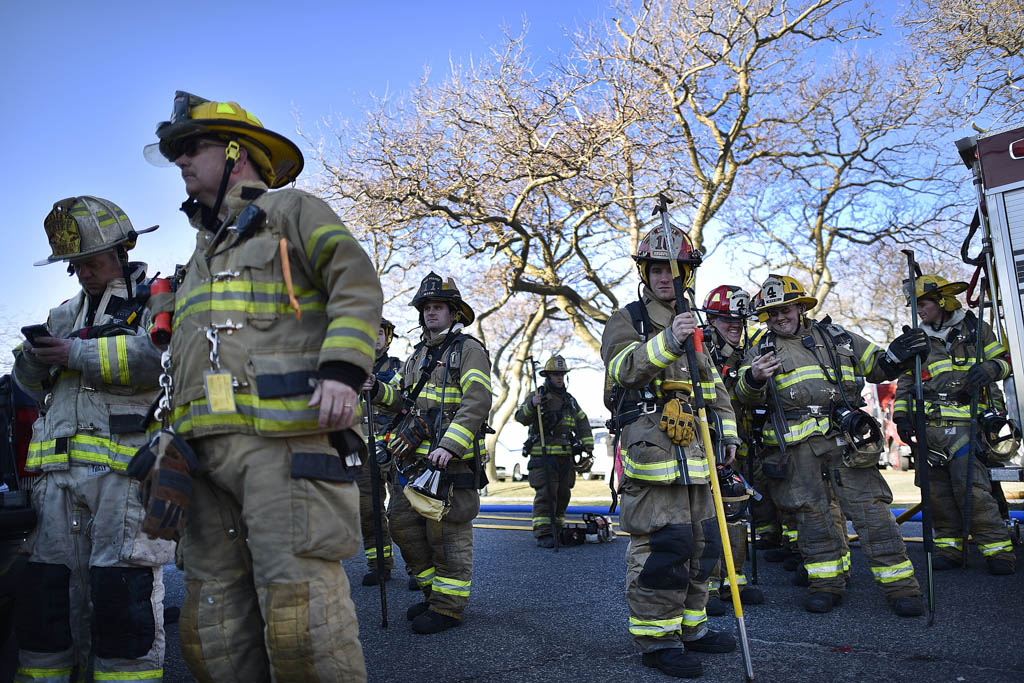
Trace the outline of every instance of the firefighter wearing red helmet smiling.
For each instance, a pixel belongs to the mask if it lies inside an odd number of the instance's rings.
[[[706,351],[719,372],[732,399],[733,408],[738,417],[737,430],[741,440],[734,469],[747,472],[746,459],[749,455],[748,434],[742,408],[732,396],[738,376],[738,369],[743,357],[744,329],[750,310],[750,297],[741,287],[721,284],[706,295],[703,307],[708,323],[704,330],[704,342]],[[762,604],[765,596],[760,588],[749,584],[743,568],[747,552],[747,534],[743,516],[747,505],[753,505],[750,494],[745,492],[743,482],[735,482],[736,473],[728,470],[732,475],[728,482],[735,494],[731,503],[737,510],[728,523],[729,539],[740,589],[740,597],[744,604]],[[721,616],[727,612],[726,601],[720,598],[727,592],[729,584],[724,558],[720,559],[712,575],[707,610],[710,616]]]

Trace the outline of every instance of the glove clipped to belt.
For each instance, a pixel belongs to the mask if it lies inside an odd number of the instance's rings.
[[[677,398],[672,398],[665,403],[662,413],[659,426],[660,430],[666,433],[674,444],[681,446],[687,446],[692,442],[695,436],[695,420],[690,405]]]
[[[389,442],[389,447],[393,456],[400,460],[413,455],[421,443],[430,438],[430,426],[420,415],[410,414],[403,421],[392,438]]]
[[[145,513],[141,530],[151,539],[178,540],[183,533],[193,488],[193,477],[198,469],[198,460],[194,452],[184,439],[168,430],[162,428],[132,458],[126,471],[127,475],[141,481],[141,500]]]

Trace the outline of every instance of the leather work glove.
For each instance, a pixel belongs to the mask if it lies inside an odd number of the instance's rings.
[[[194,452],[184,439],[168,430],[162,429],[133,456],[126,471],[128,476],[141,480],[141,500],[145,513],[141,529],[150,539],[179,540],[183,533],[191,498],[193,477],[198,469],[198,460]]]
[[[1001,369],[998,363],[992,360],[987,360],[976,364],[969,368],[966,374],[964,386],[968,392],[976,391],[998,380],[1001,373]]]
[[[695,436],[695,422],[691,407],[679,399],[670,399],[664,406],[659,426],[660,430],[665,432],[673,443],[680,446],[685,446],[691,443]]]
[[[913,445],[912,439],[914,435],[914,431],[912,423],[910,419],[900,419],[895,421],[897,432],[900,439],[907,445]]]
[[[409,414],[388,444],[393,456],[399,459],[411,457],[422,442],[428,440],[430,436],[430,426],[420,415]]]
[[[894,339],[890,344],[883,359],[889,379],[894,378],[909,368],[916,357],[920,357],[923,361],[927,358],[929,351],[929,343],[928,338],[924,331],[919,328],[912,328],[904,325],[903,333]]]

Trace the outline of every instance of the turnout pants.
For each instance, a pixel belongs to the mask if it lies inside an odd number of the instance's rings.
[[[628,480],[622,492],[621,528],[631,534],[626,556],[626,596],[630,615],[629,630],[642,652],[680,647],[680,642],[696,640],[704,636],[708,629],[705,609],[708,597],[708,580],[721,551],[721,543],[716,526],[711,488],[708,483],[688,485],[642,486]]]
[[[576,477],[571,456],[548,456],[546,457],[535,457],[530,460],[528,482],[535,491],[532,513],[533,534],[537,538],[552,535],[552,512],[555,516],[554,523],[557,531],[565,524],[565,513],[571,497],[571,491],[574,486]]]
[[[369,571],[376,571],[379,563],[383,570],[391,570],[394,564],[393,560],[392,545],[386,504],[387,500],[388,480],[389,470],[381,470],[379,484],[384,557],[382,562],[378,563],[375,526],[372,501],[371,468],[375,465],[369,461],[363,463],[356,481],[359,489],[359,513],[363,543],[364,553]]]
[[[293,463],[323,462],[339,456],[324,435],[273,438],[244,434],[227,434],[191,440],[200,461],[201,473],[194,481],[194,492],[181,548],[187,592],[180,620],[181,650],[190,671],[199,681],[211,683],[269,681],[365,681],[366,674],[348,581],[340,561],[359,552],[358,492],[354,483],[311,478],[310,467],[297,467],[293,476]]]
[[[992,487],[988,468],[977,458],[964,455],[954,458],[944,467],[930,467],[930,496],[934,529],[935,552],[959,563],[961,558],[963,534],[963,515],[966,508],[966,477],[968,465],[973,468],[970,534],[984,558],[1003,558],[1015,566],[1015,556],[1008,532],[992,493]]]
[[[852,521],[873,577],[888,599],[920,595],[920,590],[899,529],[888,506],[892,501],[891,490],[875,466],[852,468],[843,463],[844,448],[821,436],[814,437],[788,449],[789,462],[787,479],[771,479],[772,492],[777,504],[796,518],[799,537],[799,547],[810,582],[810,592],[829,592],[841,595],[845,594],[845,576],[849,569],[845,548],[845,522],[840,529],[831,506],[833,499],[838,502],[843,515]]]
[[[150,540],[140,531],[143,513],[139,497],[139,482],[100,466],[72,464],[68,470],[43,473],[32,489],[32,504],[37,514],[38,524],[26,543],[30,558],[16,601],[16,631],[20,648],[17,681],[61,681],[84,680],[92,652],[96,679],[129,681],[161,679],[164,650],[162,566],[173,558],[172,542]]]
[[[401,549],[406,566],[418,582],[432,611],[461,620],[469,599],[472,579],[473,557],[473,533],[472,520],[479,514],[480,504],[479,492],[474,488],[458,488],[450,491],[449,498],[451,506],[445,517],[439,522],[423,517],[412,508],[404,494],[394,496],[390,510],[392,535]],[[469,466],[459,461],[451,461],[448,466],[449,474],[469,473]]]

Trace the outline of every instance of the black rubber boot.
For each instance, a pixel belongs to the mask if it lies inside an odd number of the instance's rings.
[[[772,548],[764,552],[764,559],[769,562],[775,563],[782,562],[794,554],[784,548]]]
[[[725,615],[727,610],[727,603],[716,595],[717,596],[709,596],[705,609],[708,616],[716,617]]]
[[[932,567],[935,571],[944,571],[953,569],[959,566],[959,562],[955,561],[947,556],[937,554],[933,556]]]
[[[169,606],[164,608],[163,617],[163,622],[164,626],[175,624],[179,621],[180,615],[180,607],[176,606]]]
[[[740,599],[742,603],[750,605],[763,604],[765,599],[763,592],[760,588],[750,585],[746,585],[740,591]]]
[[[683,643],[687,651],[710,653],[726,653],[734,651],[736,647],[736,643],[735,639],[731,634],[724,631],[714,631],[709,629],[703,637],[697,640],[691,641],[686,641]]]
[[[538,538],[537,541],[537,546],[543,548],[554,548],[554,541],[552,535],[546,535]]]
[[[1010,560],[1003,558],[994,557],[986,559],[988,571],[991,575],[1011,575],[1015,573],[1015,566]]]
[[[893,599],[889,601],[890,606],[896,615],[902,617],[916,617],[924,614],[924,607],[922,597],[918,596],[905,596]]]
[[[802,559],[800,555],[796,554],[790,554],[790,556],[785,559],[782,564],[784,571],[795,571],[802,563]]]
[[[414,576],[410,576],[408,580],[407,588],[411,591],[417,591],[422,590],[418,582]]]
[[[824,592],[815,592],[805,596],[803,603],[805,610],[812,613],[827,613],[831,611],[833,607],[841,604],[842,596],[834,593]]]
[[[687,654],[683,649],[670,648],[643,653],[642,662],[645,667],[655,668],[670,676],[681,678],[699,678],[703,672],[701,662],[695,656]]]
[[[390,580],[391,576],[390,570],[384,570],[383,572],[379,572],[376,570],[372,570],[363,576],[361,583],[364,586],[378,586],[381,580],[386,582]]]
[[[414,619],[412,623],[412,630],[419,634],[432,634],[441,632],[457,626],[461,625],[461,620],[438,613],[428,609]]]
[[[791,583],[796,586],[801,587],[809,587],[809,577],[806,568],[801,564],[797,569]]]
[[[763,550],[778,549],[782,547],[781,541],[774,538],[761,536],[757,539],[756,546],[757,550]]]
[[[412,621],[422,614],[428,611],[429,605],[427,602],[421,602],[415,604],[408,608],[407,613],[407,620]]]

